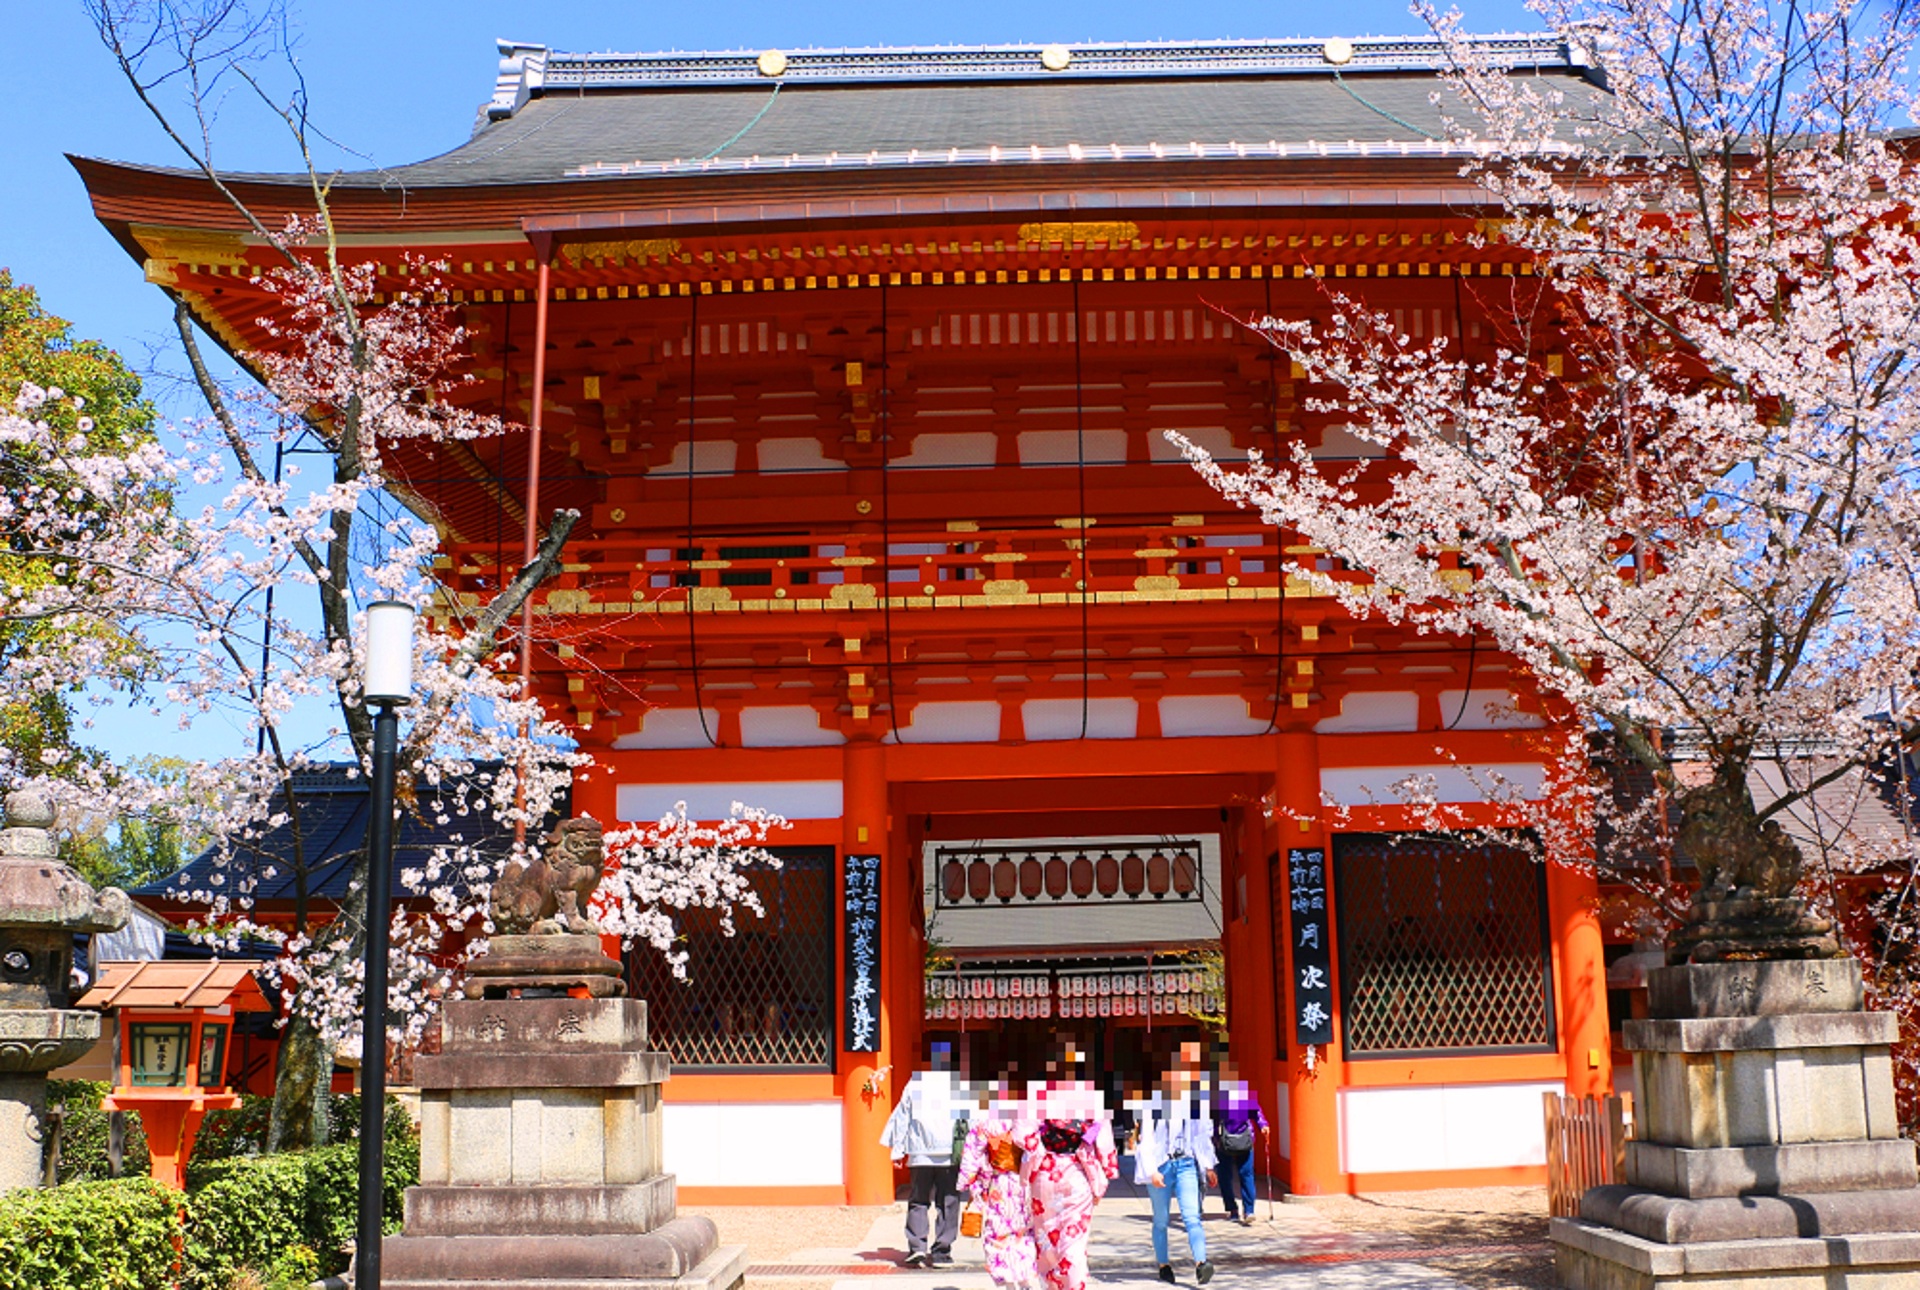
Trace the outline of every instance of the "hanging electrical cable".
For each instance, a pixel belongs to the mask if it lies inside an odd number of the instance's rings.
[[[686,461],[686,559],[691,575],[688,582],[686,608],[692,695],[702,732],[710,747],[719,746],[709,726],[702,697],[696,623],[698,604],[700,554],[696,541],[695,516],[695,464],[697,441],[698,356],[701,336],[697,310],[700,296],[698,291],[691,296],[690,319],[687,342],[688,370]]]
[[[1459,708],[1445,728],[1449,732],[1455,729],[1463,718],[1473,691],[1475,671],[1477,666],[1477,632],[1470,629],[1467,672]],[[1462,302],[1460,280],[1456,274],[1453,281],[1453,292],[1455,300],[1454,334],[1458,337],[1464,337],[1464,330],[1461,324],[1462,316]],[[1462,339],[1459,348],[1465,348]]]
[[[1274,659],[1274,696],[1269,721],[1263,735],[1276,731],[1285,685],[1285,588],[1286,580],[1284,531],[1275,527],[1276,554],[1274,568],[1278,578],[1276,602],[1276,629]],[[1267,349],[1269,378],[1269,416],[1273,439],[1273,469],[1279,469],[1282,450],[1282,432],[1279,411],[1279,393],[1278,356],[1270,342]],[[1266,318],[1273,317],[1271,275],[1263,283]]]
[[[882,608],[889,723],[896,743],[904,743],[898,724],[898,704],[894,673],[893,634],[891,628],[890,558],[891,554],[889,472],[891,429],[889,353],[890,325],[888,286],[884,278],[881,283],[881,349],[878,422],[880,434],[881,534],[882,555],[878,565],[881,579],[878,591]]]
[[[1086,468],[1084,437],[1083,345],[1087,319],[1081,313],[1079,283],[1077,277],[1072,283],[1074,360],[1079,572],[1080,612],[1082,636],[1082,706],[1080,739],[1086,740],[1089,726],[1091,657],[1089,617],[1090,569],[1088,558],[1091,521],[1087,513]]]

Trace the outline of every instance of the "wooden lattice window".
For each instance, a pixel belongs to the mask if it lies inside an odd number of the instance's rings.
[[[775,848],[783,867],[754,873],[751,881],[766,911],[763,919],[741,910],[735,917],[735,935],[726,937],[711,911],[690,911],[679,917],[688,959],[686,981],[675,980],[659,952],[640,944],[627,954],[627,978],[631,995],[647,1001],[650,1045],[669,1054],[676,1069],[831,1070],[835,1049],[834,929],[835,852],[830,848]]]
[[[1552,1052],[1555,1044],[1544,868],[1520,848],[1464,845],[1443,839],[1354,834],[1335,838],[1335,899],[1345,1055],[1357,1059],[1424,1055]]]

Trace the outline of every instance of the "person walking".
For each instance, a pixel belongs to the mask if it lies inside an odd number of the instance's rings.
[[[908,1267],[941,1266],[952,1263],[951,1250],[959,1230],[961,1199],[956,1183],[958,1166],[955,1153],[960,1127],[971,1112],[954,1084],[952,1045],[937,1041],[932,1047],[930,1068],[914,1073],[883,1129],[879,1142],[888,1148],[895,1165],[905,1161],[909,1170],[909,1194],[905,1225]],[[934,1212],[930,1234],[929,1210]]]
[[[1269,1124],[1247,1082],[1239,1079],[1230,1063],[1223,1068],[1218,1084],[1214,1119],[1218,1185],[1228,1220],[1247,1226],[1254,1224],[1258,1195],[1255,1171],[1255,1151],[1259,1139],[1269,1132]]]
[[[1152,1242],[1160,1280],[1172,1285],[1176,1279],[1170,1260],[1168,1232],[1173,1204],[1178,1204],[1190,1254],[1195,1262],[1195,1280],[1203,1286],[1211,1280],[1215,1271],[1209,1260],[1201,1210],[1203,1173],[1208,1187],[1216,1184],[1216,1159],[1210,1110],[1197,1044],[1183,1044],[1173,1065],[1141,1110],[1135,1162],[1135,1182],[1146,1187],[1152,1207]]]
[[[989,1091],[986,1109],[972,1124],[963,1143],[957,1182],[960,1189],[970,1193],[982,1219],[981,1237],[988,1273],[996,1290],[1027,1290],[1035,1284],[1038,1257],[1030,1225],[1032,1217],[1029,1191],[1021,1168],[1024,1154],[1021,1142],[1032,1136],[1034,1127],[1010,1080],[996,1081]]]
[[[1029,1191],[1032,1214],[1030,1228],[1035,1244],[1038,1266],[1049,1290],[1085,1290],[1089,1276],[1088,1249],[1093,1211],[1118,1171],[1110,1121],[1100,1091],[1087,1081],[1072,1078],[1048,1081],[1031,1096],[1038,1117],[1023,1139],[1022,1173]]]

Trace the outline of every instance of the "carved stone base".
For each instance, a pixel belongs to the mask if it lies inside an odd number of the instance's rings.
[[[605,954],[598,934],[555,934],[551,935],[504,935],[491,938],[488,952],[468,962],[465,992],[469,998],[554,997],[581,990],[590,998],[616,998],[626,993],[619,963]]]
[[[1795,897],[1729,897],[1721,899],[1696,899],[1686,922],[1670,937],[1667,954],[1669,964],[1759,960],[1837,959],[1844,956],[1830,922],[1809,913],[1804,902]]]
[[[1920,1282],[1920,1233],[1878,1232],[1840,1236],[1713,1241],[1665,1245],[1583,1219],[1553,1218],[1550,1225],[1560,1283],[1569,1290],[1845,1290],[1908,1290]]]
[[[666,1055],[646,1048],[646,1005],[633,999],[523,998],[452,1000],[443,1009],[443,1052],[418,1058],[415,1071],[421,1088],[421,1183],[407,1191],[404,1233],[383,1241],[381,1285],[391,1290],[732,1290],[745,1277],[745,1247],[719,1248],[715,1225],[703,1217],[676,1218],[674,1179],[662,1171],[660,1087],[671,1071]],[[571,952],[598,954],[597,937],[506,937],[509,962],[527,941],[574,943]]]
[[[383,1242],[382,1286],[387,1290],[450,1290],[480,1286],[488,1290],[730,1290],[744,1279],[746,1256],[745,1246],[718,1247],[714,1224],[703,1216],[675,1219],[650,1233],[619,1235],[540,1234],[445,1237],[396,1237]]]

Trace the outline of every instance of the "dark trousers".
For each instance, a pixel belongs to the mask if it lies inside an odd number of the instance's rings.
[[[906,1234],[909,1253],[931,1254],[936,1259],[946,1259],[958,1234],[962,1200],[956,1185],[958,1166],[951,1164],[911,1167],[906,1224]],[[931,1247],[928,1243],[929,1206],[937,1210]]]
[[[1217,1180],[1226,1211],[1230,1219],[1242,1213],[1252,1217],[1258,1200],[1253,1151],[1233,1152],[1223,1148],[1218,1151]]]

